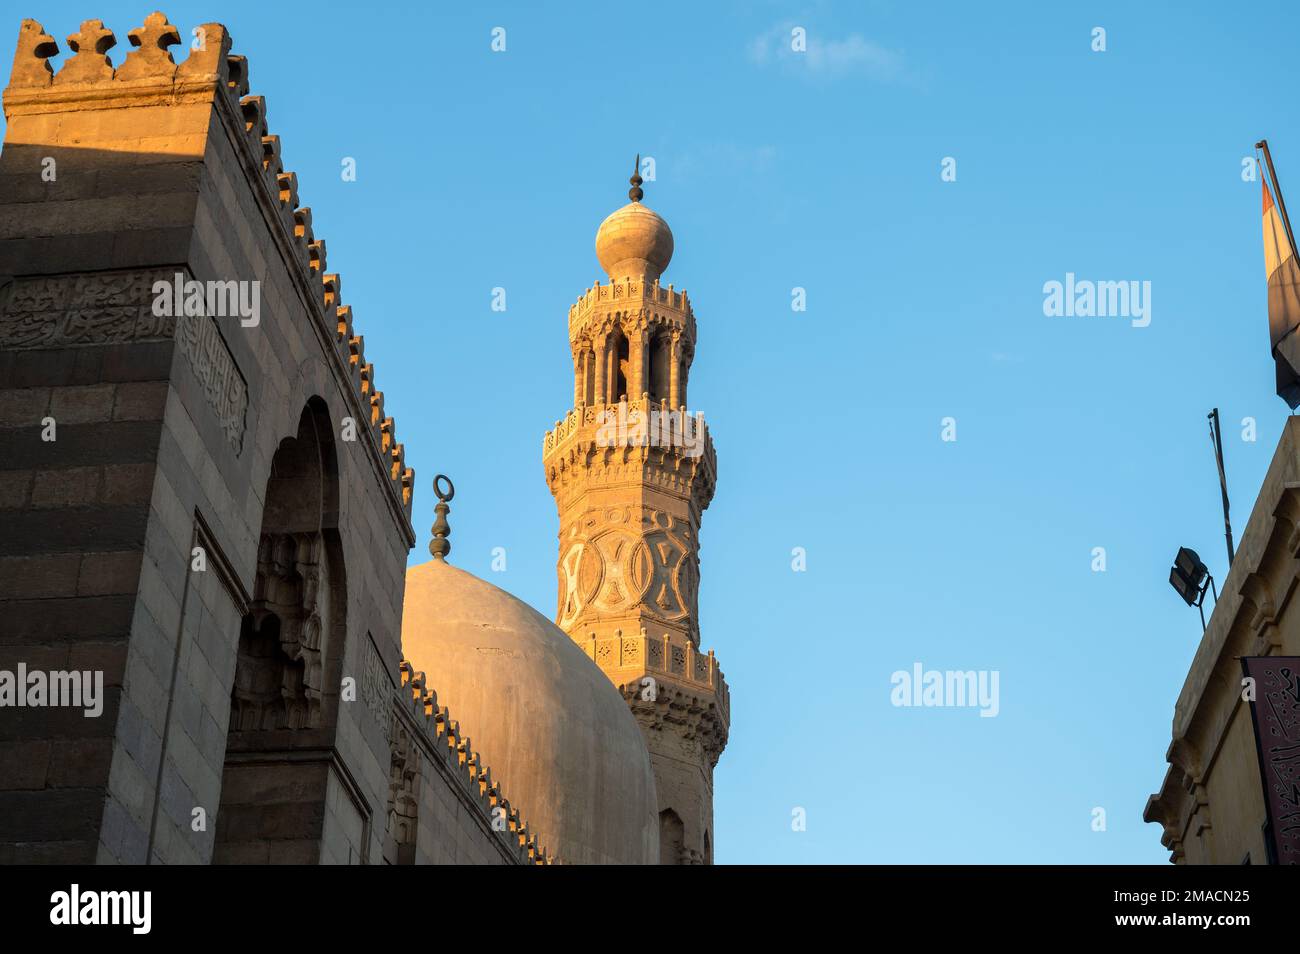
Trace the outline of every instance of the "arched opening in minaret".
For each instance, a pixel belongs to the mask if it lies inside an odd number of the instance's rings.
[[[653,400],[660,401],[669,398],[670,376],[670,342],[666,337],[660,336],[654,339],[650,347],[648,379],[648,390]]]
[[[684,832],[684,825],[679,816],[671,809],[664,809],[659,816],[660,844],[660,865],[679,865],[683,864]]]
[[[582,356],[581,379],[581,391],[584,404],[592,404],[596,402],[596,363],[594,350],[589,344]]]
[[[710,835],[707,830],[704,834],[703,846],[704,864],[709,865],[713,864]]]
[[[613,366],[615,370],[611,400],[615,402],[621,400],[628,395],[628,383],[630,372],[630,347],[628,338],[618,328],[613,332],[614,338],[613,350],[614,360]]]

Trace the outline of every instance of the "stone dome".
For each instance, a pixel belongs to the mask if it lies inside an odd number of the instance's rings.
[[[554,858],[565,863],[655,864],[658,859],[658,809],[655,782],[648,750],[638,725],[621,694],[590,658],[560,629],[520,599],[473,575],[437,559],[407,570],[402,629],[403,653],[450,712],[510,801]]]
[[[595,241],[596,254],[602,267],[612,280],[631,278],[653,281],[659,278],[670,262],[675,247],[672,232],[664,219],[635,199],[611,214],[600,224]]]

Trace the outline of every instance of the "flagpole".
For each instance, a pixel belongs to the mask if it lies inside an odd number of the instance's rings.
[[[1294,253],[1300,261],[1300,253],[1297,249],[1296,242],[1284,201],[1277,179],[1267,142],[1263,139],[1256,143],[1256,149],[1262,149],[1264,155],[1272,185],[1272,191],[1279,207],[1286,231]]]
[[[1220,483],[1225,526],[1225,532],[1229,570],[1232,566],[1234,555],[1233,539],[1229,516],[1229,499],[1227,489],[1221,438],[1219,412],[1216,406],[1208,416],[1210,421],[1211,442],[1214,450]]]

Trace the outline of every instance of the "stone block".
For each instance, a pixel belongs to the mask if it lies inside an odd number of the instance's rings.
[[[40,599],[52,597],[70,597],[76,594],[76,579],[80,558],[74,553],[0,557],[0,599]]]
[[[153,460],[156,456],[160,424],[156,422],[121,421],[95,424],[69,424],[56,426],[55,440],[42,441],[39,430],[0,428],[0,460],[5,460],[10,467],[50,470],[69,467],[115,463],[137,463]]]
[[[51,742],[47,783],[49,788],[80,788],[105,785],[108,779],[113,750],[113,739],[106,737],[79,739],[61,739]]]
[[[91,843],[97,840],[103,800],[103,788],[48,790],[36,792],[0,792],[0,842],[84,841]]]
[[[133,600],[130,596],[107,596],[13,600],[5,608],[4,619],[0,629],[0,643],[13,643],[41,640],[73,641],[81,638],[126,636],[129,631]]]
[[[161,420],[166,403],[169,385],[164,381],[152,381],[150,382],[129,382],[118,385],[112,414],[113,420]]]
[[[101,478],[101,468],[96,466],[62,468],[54,470],[37,470],[31,495],[31,507],[36,508],[84,507],[93,505],[98,501]]]
[[[10,389],[0,390],[0,427],[30,427],[39,429],[41,420],[47,413],[51,392],[50,388],[37,387],[33,388]]]
[[[125,674],[125,669],[128,656],[128,639],[122,638],[102,641],[78,640],[68,645],[65,665],[58,667],[81,671],[102,672],[105,687],[122,687]]]
[[[77,594],[91,596],[118,594],[134,594],[137,590],[142,554],[138,549],[126,551],[90,553],[82,554],[77,585]]]
[[[70,551],[139,549],[143,547],[147,511],[140,507],[115,507],[98,506],[88,508],[8,511],[5,518],[7,532],[0,535],[0,556],[26,554],[59,553]]]
[[[112,417],[115,386],[111,383],[83,386],[57,387],[52,390],[48,413],[59,425],[93,423],[107,421]]]
[[[145,504],[150,500],[153,486],[155,465],[149,461],[140,463],[110,464],[104,465],[103,474],[102,499],[105,504]]]
[[[5,470],[0,472],[0,510],[20,509],[29,505],[30,499],[30,492],[34,477],[34,470]]]
[[[45,787],[52,743],[47,740],[20,739],[0,742],[0,790],[39,790]]]

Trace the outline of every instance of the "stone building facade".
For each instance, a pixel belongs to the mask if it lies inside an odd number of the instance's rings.
[[[1161,825],[1161,843],[1171,852],[1171,861],[1181,864],[1268,864],[1265,830],[1267,818],[1250,703],[1244,700],[1241,657],[1300,656],[1300,607],[1294,597],[1300,577],[1300,417],[1289,417],[1238,547],[1230,570],[1219,586],[1219,596],[1174,709],[1171,741],[1166,754],[1168,767],[1158,792],[1147,803],[1143,820]]]
[[[128,34],[132,47],[119,59],[113,32],[96,19],[81,23],[57,72],[49,65],[60,44],[35,21],[23,20],[4,107],[8,125],[0,165],[0,615],[0,670],[102,671],[104,711],[91,719],[75,708],[0,708],[0,862],[209,863],[543,862],[547,854],[422,676],[402,658],[400,632],[414,480],[352,314],[268,124],[266,101],[249,93],[248,67],[221,24],[203,24],[183,62],[172,59],[182,32],[155,13]]]

